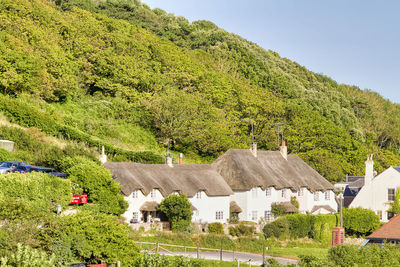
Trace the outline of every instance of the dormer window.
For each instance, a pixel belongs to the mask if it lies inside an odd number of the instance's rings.
[[[196,194],[196,198],[199,199],[201,199],[201,191],[198,191]]]
[[[282,198],[286,198],[286,192],[287,190],[286,189],[282,189],[281,192],[281,196]]]
[[[138,190],[134,190],[132,193],[132,198],[138,198]]]
[[[156,196],[156,189],[152,189],[151,192],[151,198],[155,198]]]
[[[325,200],[330,200],[330,193],[331,192],[327,191],[325,193]]]
[[[272,192],[271,188],[267,188],[266,191],[266,196],[271,196],[271,192]]]

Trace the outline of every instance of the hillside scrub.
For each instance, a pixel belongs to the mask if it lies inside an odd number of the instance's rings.
[[[236,35],[228,33],[207,21],[189,22],[181,17],[175,17],[159,9],[152,10],[137,1],[107,1],[73,0],[55,1],[59,6],[44,0],[3,0],[0,15],[3,30],[0,36],[0,92],[4,95],[0,100],[0,110],[12,121],[27,127],[36,127],[46,134],[77,141],[94,148],[104,145],[111,160],[159,163],[163,162],[158,141],[170,140],[171,149],[190,155],[202,162],[209,162],[231,147],[246,148],[250,145],[249,130],[249,118],[254,122],[254,133],[260,149],[275,150],[278,144],[275,130],[270,123],[285,122],[283,128],[290,153],[297,154],[332,182],[341,180],[345,174],[362,175],[365,156],[374,152],[377,171],[381,171],[390,166],[400,164],[398,153],[400,123],[394,119],[400,112],[400,108],[372,92],[345,85],[338,84],[329,78],[312,72],[272,51],[266,51]],[[25,99],[36,99],[29,102]]]

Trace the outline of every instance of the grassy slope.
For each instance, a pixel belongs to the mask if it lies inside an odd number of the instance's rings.
[[[26,127],[37,127],[47,134],[87,144],[96,150],[97,142],[109,144],[107,148],[115,160],[137,159],[114,151],[113,146],[129,150],[150,150],[158,154],[164,152],[161,143],[171,138],[173,150],[186,153],[187,162],[208,162],[231,147],[249,147],[249,119],[255,120],[255,134],[261,149],[276,149],[276,133],[269,123],[285,121],[285,134],[292,153],[297,153],[331,181],[339,180],[345,174],[362,174],[364,161],[367,154],[375,152],[378,171],[392,165],[399,165],[398,146],[400,124],[392,119],[399,111],[398,105],[393,105],[376,94],[345,85],[339,85],[329,78],[308,71],[303,67],[270,51],[266,51],[234,35],[227,33],[208,22],[188,23],[184,18],[176,18],[159,10],[152,10],[129,1],[123,5],[103,3],[100,10],[90,1],[63,1],[63,3],[87,3],[80,6],[94,12],[106,13],[101,15],[71,7],[64,11],[57,10],[54,5],[44,0],[24,1],[1,0],[0,20],[3,30],[0,35],[0,91],[11,98],[3,96],[0,108],[13,122]],[[9,107],[9,102],[28,106],[32,109],[20,113]],[[32,113],[39,114],[39,121],[32,117]],[[108,15],[126,20],[109,19]]]

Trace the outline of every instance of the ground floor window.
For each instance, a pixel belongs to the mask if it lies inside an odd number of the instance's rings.
[[[394,213],[392,212],[387,212],[387,219],[390,220],[394,215]]]
[[[265,212],[264,219],[268,222],[272,221],[273,219],[272,214],[270,210],[266,211]]]
[[[216,214],[216,220],[223,220],[223,211],[217,211]]]
[[[378,215],[380,220],[382,220],[382,212],[380,209],[378,212],[377,210],[377,215]]]
[[[252,211],[252,217],[251,218],[253,221],[258,219],[257,212],[258,211]]]

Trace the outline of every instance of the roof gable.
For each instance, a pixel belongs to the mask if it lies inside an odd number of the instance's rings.
[[[368,236],[368,239],[391,239],[391,240],[395,239],[400,240],[400,214],[397,214],[397,215],[390,219],[387,223],[382,226],[377,230],[375,232]]]

